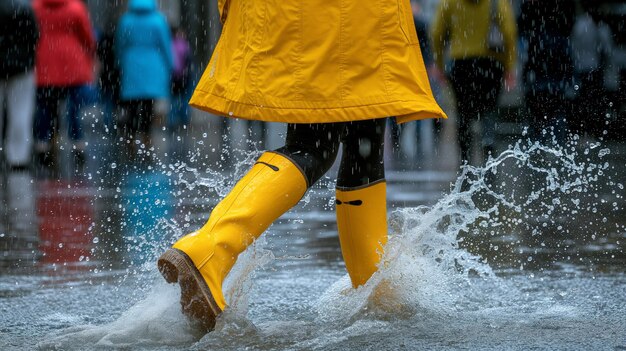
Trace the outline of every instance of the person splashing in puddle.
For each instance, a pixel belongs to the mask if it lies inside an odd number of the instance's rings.
[[[262,154],[249,171],[214,208],[207,223],[200,229],[181,238],[158,259],[158,268],[167,282],[180,284],[182,312],[207,332],[214,329],[216,319],[227,307],[221,286],[240,254],[278,218],[299,202],[306,192],[333,164],[341,143],[342,157],[336,188],[336,213],[341,250],[354,288],[363,285],[375,271],[387,239],[386,194],[383,153],[385,118],[394,115],[399,123],[428,118],[446,118],[431,92],[416,34],[409,0],[388,1],[372,0],[345,0],[340,3],[317,0],[269,3],[261,1],[218,0],[223,31],[210,61],[189,102],[192,106],[215,114],[245,119],[289,123],[285,146]]]

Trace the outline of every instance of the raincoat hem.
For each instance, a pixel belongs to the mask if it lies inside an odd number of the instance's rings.
[[[439,106],[433,103],[422,103],[418,101],[400,100],[368,104],[345,106],[335,106],[331,107],[325,106],[321,103],[309,102],[310,107],[304,107],[292,106],[288,107],[266,106],[230,100],[201,90],[196,89],[190,101],[191,106],[213,114],[228,117],[269,122],[304,123],[331,123],[373,119],[395,116],[398,123],[403,123],[415,120],[434,118],[447,118],[446,114],[440,109],[429,107],[429,105]]]

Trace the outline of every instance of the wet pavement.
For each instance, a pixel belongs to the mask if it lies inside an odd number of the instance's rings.
[[[139,147],[140,155],[129,160],[127,143],[96,126],[91,132],[86,166],[74,166],[69,146],[63,143],[54,168],[3,172],[0,189],[0,348],[4,350],[137,349],[154,350],[309,350],[486,349],[509,350],[626,350],[626,215],[624,196],[626,145],[582,139],[565,146],[538,147],[523,142],[513,149],[502,143],[500,158],[483,168],[470,168],[465,178],[451,159],[451,149],[443,147],[425,162],[389,156],[387,173],[391,239],[382,270],[363,289],[349,289],[336,234],[333,199],[335,168],[314,187],[297,207],[283,216],[239,262],[226,285],[230,309],[218,323],[217,330],[203,337],[197,334],[180,314],[176,289],[163,283],[156,270],[155,259],[175,238],[204,224],[214,204],[250,166],[261,146],[219,138],[221,124],[211,119],[211,123],[176,132],[155,130],[153,146]]]

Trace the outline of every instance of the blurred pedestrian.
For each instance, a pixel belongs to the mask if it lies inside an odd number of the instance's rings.
[[[180,27],[172,28],[173,40],[172,44],[174,60],[174,65],[172,75],[171,92],[172,90],[171,107],[168,122],[168,128],[173,131],[189,125],[189,114],[188,103],[191,93],[191,78],[192,60],[191,49],[185,31]]]
[[[14,1],[1,1],[0,6],[0,52],[4,56],[0,62],[0,141],[2,141],[2,134],[6,135],[4,142],[4,151],[6,162],[10,168],[24,168],[30,164],[32,151],[33,139],[32,133],[35,98],[35,79],[34,75],[35,55],[35,50],[39,35],[36,19],[29,3],[25,1],[16,0]],[[6,101],[6,132],[3,134],[4,108]]]
[[[37,141],[35,146],[38,157],[43,163],[50,164],[52,160],[52,141],[60,122],[60,103],[67,100],[68,131],[72,144],[72,152],[77,164],[83,164],[85,160],[85,143],[80,114],[81,109],[90,97],[92,84],[94,80],[94,63],[96,43],[90,18],[85,4],[79,0],[34,0],[33,5],[39,24],[41,35],[37,48],[36,68],[37,82],[37,112],[35,122],[35,133]]]
[[[386,190],[383,153],[386,116],[396,116],[399,123],[428,118],[442,118],[446,116],[432,96],[415,29],[409,1],[345,0],[340,3],[303,0],[298,2],[249,2],[244,5],[219,0],[223,31],[212,57],[190,101],[191,105],[209,112],[228,117],[288,123],[285,146],[273,151],[263,153],[251,169],[213,210],[206,225],[176,242],[157,262],[165,281],[180,283],[182,311],[206,331],[214,329],[216,317],[227,307],[221,285],[241,253],[278,218],[296,204],[333,164],[342,143],[342,158],[336,185],[336,206],[339,241],[353,287],[364,285],[376,270],[387,239]]]
[[[115,116],[119,102],[120,79],[119,64],[114,51],[114,43],[116,23],[110,20],[104,29],[99,35],[97,47],[97,56],[99,60],[99,71],[98,82],[100,107],[102,108],[104,125],[107,132],[111,132],[115,127]]]
[[[431,26],[431,36],[435,65],[432,69],[432,74],[440,81],[449,80],[454,91],[457,105],[458,137],[462,162],[470,162],[473,139],[472,123],[478,121],[481,126],[482,137],[480,139],[484,158],[494,151],[495,137],[495,123],[497,116],[497,103],[503,84],[508,89],[512,89],[515,84],[516,51],[517,31],[514,14],[509,0],[442,0]]]
[[[554,137],[558,140],[564,139],[567,132],[566,120],[570,114],[574,89],[574,69],[571,50],[570,36],[572,32],[575,20],[575,3],[570,0],[523,0],[518,21],[519,30],[525,52],[526,61],[523,70],[523,75],[525,94],[525,103],[529,114],[531,136],[537,139],[548,139]],[[553,134],[548,130],[551,126],[554,130]]]
[[[158,11],[155,0],[130,0],[127,11],[118,22],[115,41],[115,54],[120,63],[121,85],[120,97],[124,106],[125,116],[122,127],[131,147],[143,144],[145,148],[150,146],[150,131],[158,102],[170,97],[171,75],[174,64],[172,49],[172,43],[169,26],[163,14]]]
[[[571,36],[571,42],[574,70],[574,113],[570,116],[568,125],[572,131],[578,134],[583,134],[589,132],[593,135],[602,135],[602,131],[607,128],[604,122],[609,109],[609,103],[605,83],[605,76],[607,67],[610,63],[613,46],[611,30],[608,25],[593,18],[591,14],[581,7],[574,24]]]
[[[603,136],[617,140],[623,140],[626,130],[626,31],[624,31],[625,15],[623,9],[623,3],[619,2],[605,2],[602,6],[598,6],[594,0],[583,0],[584,7],[587,11],[591,12],[594,19],[606,23],[612,32],[611,53],[605,68],[605,73],[604,80],[606,91],[609,101],[609,110],[608,119],[602,132]]]

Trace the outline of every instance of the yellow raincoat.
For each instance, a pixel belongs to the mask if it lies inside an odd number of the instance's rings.
[[[219,8],[224,27],[214,53],[190,101],[191,106],[219,115],[274,122],[307,123],[342,122],[396,116],[399,123],[418,119],[447,117],[433,97],[422,58],[415,29],[409,0],[218,0]]]

